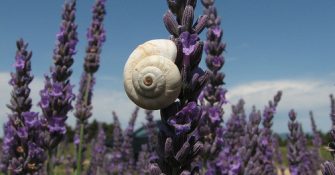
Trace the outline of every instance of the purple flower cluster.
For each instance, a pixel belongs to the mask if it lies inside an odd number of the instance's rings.
[[[313,146],[311,149],[310,156],[311,156],[312,164],[312,168],[311,168],[313,172],[316,172],[320,170],[321,160],[320,153],[320,149],[322,145],[322,140],[319,132],[317,129],[317,127],[314,118],[312,110],[310,113],[311,126],[312,128],[313,138],[312,142]]]
[[[245,145],[241,148],[240,153],[242,155],[244,155],[243,162],[243,164],[245,168],[245,170],[248,170],[248,164],[251,158],[255,158],[256,149],[258,144],[258,137],[260,133],[260,130],[259,125],[261,121],[261,112],[256,110],[256,109],[255,105],[252,109],[252,112],[250,113],[248,121],[245,128],[245,133],[242,144]]]
[[[106,149],[107,149],[105,145],[106,135],[104,130],[100,124],[99,126],[99,130],[97,138],[93,140],[93,146],[91,156],[90,165],[88,170],[88,174],[91,175],[96,175],[101,174],[103,166],[104,156],[105,152],[106,154]]]
[[[105,14],[106,14],[105,5],[106,0],[97,0],[94,5],[92,10],[93,16],[92,23],[87,33],[88,45],[86,49],[86,54],[84,64],[84,71],[80,82],[79,93],[77,96],[77,100],[75,116],[78,118],[76,119],[83,121],[88,119],[93,114],[91,113],[92,107],[91,103],[92,97],[93,87],[95,83],[95,78],[93,77],[94,73],[98,70],[100,61],[100,57],[102,46],[106,39],[105,28],[104,30],[103,22]]]
[[[108,174],[116,174],[120,172],[123,172],[124,169],[123,168],[122,151],[123,135],[122,131],[118,117],[114,111],[113,113],[113,120],[114,118],[113,127],[113,139],[112,141],[113,145],[112,149],[109,154],[106,155],[103,167]]]
[[[161,117],[162,125],[159,133],[157,153],[159,158],[156,162],[151,164],[151,174],[161,174],[161,173],[174,175],[179,174],[188,174],[197,172],[197,168],[192,166],[192,162],[203,149],[203,145],[200,141],[198,135],[194,132],[196,129],[201,116],[201,108],[197,103],[198,96],[208,79],[208,74],[198,67],[201,60],[203,45],[198,36],[204,28],[206,24],[207,16],[205,15],[200,17],[194,25],[194,11],[196,4],[196,0],[167,0],[169,11],[166,12],[163,18],[165,25],[177,47],[177,56],[175,63],[181,72],[182,82],[182,88],[177,101],[165,108],[161,110]]]
[[[38,113],[30,111],[33,102],[29,96],[31,91],[29,85],[33,79],[31,72],[31,62],[32,52],[27,51],[27,45],[22,39],[17,41],[17,49],[14,66],[16,71],[11,74],[11,79],[9,83],[13,88],[10,103],[6,106],[12,111],[9,115],[9,121],[5,123],[4,129],[5,133],[2,148],[3,154],[2,156],[1,169],[4,173],[13,174],[32,174],[38,172],[46,159],[46,155],[40,141],[44,138],[38,133],[42,124],[38,118]]]
[[[78,129],[78,136],[77,143],[78,141],[77,156],[77,174],[79,175],[81,172],[83,156],[85,151],[85,145],[83,144],[85,132],[85,126],[87,122],[88,118],[92,117],[92,103],[93,87],[95,83],[95,79],[94,74],[98,70],[100,62],[100,57],[102,46],[106,39],[105,29],[104,28],[103,23],[106,12],[105,7],[106,0],[96,0],[92,10],[93,16],[91,25],[87,33],[88,45],[86,49],[86,55],[84,61],[84,71],[83,71],[80,83],[79,94],[77,95],[77,99],[75,116],[77,119]]]
[[[61,22],[60,31],[57,35],[57,44],[53,54],[54,66],[50,67],[51,76],[45,76],[45,84],[44,89],[40,91],[41,101],[38,103],[42,110],[42,117],[41,122],[45,127],[43,133],[45,136],[45,147],[50,150],[56,147],[63,137],[66,132],[65,122],[68,117],[68,112],[73,109],[72,102],[75,98],[75,96],[72,91],[73,87],[70,82],[70,77],[72,73],[71,67],[74,61],[73,57],[76,52],[76,45],[78,41],[77,36],[77,26],[75,22],[76,1],[70,1],[65,4]]]
[[[224,110],[223,112],[222,108],[226,102],[226,98],[225,96],[227,91],[223,87],[223,83],[224,75],[220,70],[224,64],[224,58],[222,54],[225,49],[225,45],[222,41],[223,32],[220,26],[221,21],[219,16],[217,15],[216,8],[214,5],[214,1],[203,0],[201,1],[205,8],[204,13],[208,18],[206,27],[208,28],[207,35],[207,39],[204,45],[204,50],[207,56],[206,61],[207,66],[211,73],[209,77],[209,81],[199,96],[199,99],[203,110],[199,128],[199,133],[201,137],[204,144],[203,166],[206,166],[207,162],[213,160],[221,150],[222,146],[222,126]]]
[[[289,169],[291,174],[294,175],[303,175],[314,174],[317,172],[313,172],[311,168],[312,164],[311,163],[310,155],[307,149],[306,144],[306,139],[302,130],[302,126],[296,120],[296,113],[293,109],[289,113],[290,122],[289,120],[288,126],[290,133],[288,136],[288,147],[287,145],[288,153]]]
[[[154,120],[153,111],[149,110],[147,110],[145,111],[146,115],[146,119],[147,123],[143,126],[146,128],[148,135],[148,150],[151,154],[155,154],[155,152],[157,145],[157,134],[158,136],[156,122]]]
[[[225,126],[222,131],[222,143],[219,145],[222,147],[219,156],[214,157],[217,158],[213,162],[209,162],[208,169],[205,175],[223,174],[221,175],[230,174],[235,175],[243,173],[243,157],[240,153],[241,148],[243,144],[245,133],[244,127],[246,124],[246,119],[244,108],[244,100],[239,100],[238,104],[232,106],[232,114],[229,120],[227,121]]]
[[[149,150],[149,144],[143,144],[141,147],[141,151],[139,152],[138,159],[136,165],[136,169],[139,175],[146,175],[150,174],[150,161],[156,158],[157,157],[153,157],[152,153]]]
[[[249,120],[247,122],[244,110],[244,101],[240,100],[238,104],[232,107],[232,114],[230,120],[229,118],[222,130],[222,143],[219,145],[222,145],[221,151],[218,156],[215,157],[214,161],[207,162],[206,175],[213,175],[217,174],[224,175],[230,175],[250,174],[254,175],[259,174],[265,174],[269,173],[269,167],[273,167],[273,160],[274,148],[273,135],[271,130],[271,126],[270,124],[273,117],[275,109],[280,99],[281,93],[280,91],[268,105],[273,109],[272,113],[263,113],[263,124],[266,123],[263,128],[259,128],[259,125],[262,120],[261,112],[257,111],[255,106],[249,116]],[[263,134],[266,125],[267,135]],[[273,173],[277,173],[276,172],[273,168]],[[265,107],[267,110],[269,107]],[[264,111],[268,112],[268,110]]]
[[[136,107],[129,121],[128,126],[126,129],[124,133],[124,138],[122,146],[122,156],[124,160],[124,168],[129,172],[132,174],[134,173],[135,164],[133,148],[133,140],[134,134],[133,136],[134,130],[135,122],[137,118],[139,109],[140,108]]]
[[[274,97],[273,101],[269,101],[269,103],[267,107],[266,105],[263,112],[262,125],[263,123],[263,128],[261,128],[257,139],[257,146],[253,156],[250,159],[246,168],[246,172],[251,175],[266,174],[274,174],[278,173],[274,165],[274,161],[273,138],[273,134],[271,129],[272,125],[272,121],[278,104],[281,98],[282,93],[280,90]]]
[[[134,128],[135,122],[137,118],[139,109],[140,108],[136,107],[129,121],[128,126],[124,132],[122,130],[120,126],[120,123],[117,116],[115,112],[113,112],[114,120],[113,127],[114,125],[113,134],[113,146],[111,150],[105,157],[104,160],[105,160],[104,165],[104,171],[108,174],[134,174],[136,165],[134,158],[135,158],[134,153],[133,146],[134,132]]]
[[[276,162],[278,165],[278,167],[280,171],[281,175],[285,175],[285,168],[283,160],[283,157],[279,146],[279,142],[280,136],[278,134],[274,134],[273,137],[273,142],[272,140],[273,144],[274,154]]]
[[[146,116],[146,120],[147,122],[142,126],[146,129],[148,140],[146,144],[141,145],[141,151],[140,151],[137,159],[136,168],[139,174],[141,175],[145,175],[150,174],[150,168],[151,162],[153,162],[157,160],[156,147],[157,149],[157,134],[158,136],[156,123],[154,120],[153,111],[149,110],[145,110]]]
[[[333,159],[334,160],[325,161],[325,162],[321,164],[321,170],[323,174],[324,175],[334,175],[335,173],[335,160],[334,162],[335,156],[335,99],[333,95],[331,93],[330,97],[331,105],[331,109],[330,116],[332,123],[332,130],[330,131],[330,135],[332,140],[331,141],[328,145],[328,148],[330,152]]]

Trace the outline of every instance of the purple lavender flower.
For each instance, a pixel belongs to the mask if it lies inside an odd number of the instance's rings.
[[[119,150],[121,151],[122,144],[123,140],[122,141],[123,137],[122,135],[123,135],[120,122],[119,121],[117,114],[113,111],[113,120],[114,118],[113,127],[113,149],[115,150]]]
[[[205,27],[207,16],[201,16],[193,26],[193,24],[196,1],[192,0],[188,1],[179,0],[175,1],[167,0],[169,10],[163,17],[164,23],[177,47],[177,57],[175,63],[180,70],[183,84],[181,92],[179,95],[179,101],[173,103],[169,106],[161,110],[161,114],[162,126],[160,130],[158,142],[158,154],[159,158],[157,163],[153,162],[150,166],[151,174],[162,173],[175,175],[176,174],[187,174],[194,173],[198,170],[191,166],[194,158],[202,152],[203,145],[199,140],[197,134],[193,132],[197,128],[201,113],[201,109],[196,102],[201,91],[208,79],[208,74],[198,67],[202,55],[203,43],[199,41],[198,35]]]
[[[243,167],[242,162],[241,155],[233,155],[230,153],[228,148],[224,148],[220,153],[215,162],[215,165],[210,166],[205,174],[208,175],[218,175],[216,174],[225,175],[238,175],[242,174],[242,169]]]
[[[183,49],[183,53],[186,55],[190,55],[193,51],[194,53],[195,45],[198,39],[198,35],[196,34],[191,34],[187,32],[184,32],[180,34],[181,41]]]
[[[266,174],[277,174],[277,173],[276,169],[274,165],[274,161],[273,138],[273,134],[271,129],[272,125],[272,121],[278,104],[281,98],[282,93],[280,90],[274,97],[273,101],[269,101],[269,102],[268,106],[265,106],[265,108],[263,112],[263,120],[262,125],[263,123],[263,127],[260,131],[259,135],[257,139],[257,146],[255,154],[250,159],[248,164],[246,168],[246,172],[251,175]]]
[[[277,134],[274,134],[273,137],[273,148],[275,153],[274,154],[276,161],[277,165],[278,163],[278,168],[280,169],[281,175],[284,175],[285,173],[285,167],[283,163],[283,160],[282,153],[279,146],[279,137],[281,137]]]
[[[150,160],[152,155],[151,154],[148,148],[148,145],[150,144],[144,144],[141,146],[141,150],[138,156],[138,159],[136,163],[136,168],[139,175],[145,175],[150,174]]]
[[[128,124],[128,126],[125,131],[124,135],[123,139],[124,138],[122,146],[122,155],[124,163],[125,169],[128,172],[132,174],[134,174],[135,162],[134,157],[133,144],[133,140],[134,128],[135,122],[137,118],[139,109],[140,108],[136,107]]]
[[[168,119],[168,124],[174,128],[175,132],[178,136],[190,133],[194,127],[195,123],[195,121],[197,121],[200,115],[201,110],[200,109],[195,102],[190,102],[183,108],[173,116]]]
[[[148,136],[148,142],[145,144],[141,145],[141,149],[138,155],[138,158],[136,163],[136,167],[137,171],[140,175],[145,175],[150,174],[150,162],[152,162],[156,161],[158,157],[156,153],[157,143],[158,141],[157,134],[158,136],[156,123],[154,120],[153,111],[151,110],[145,110],[146,116],[146,120],[147,122],[143,124]]]
[[[100,54],[102,49],[102,45],[106,39],[105,30],[103,24],[104,17],[106,13],[105,6],[106,0],[96,0],[95,4],[92,11],[93,15],[92,22],[90,27],[87,33],[88,45],[86,50],[86,54],[84,64],[84,71],[82,74],[79,91],[77,98],[75,117],[76,117],[80,126],[79,133],[79,142],[77,156],[77,175],[81,174],[82,161],[83,149],[84,146],[82,142],[84,141],[83,138],[85,134],[84,131],[85,123],[92,114],[92,102],[93,88],[95,81],[94,73],[98,70],[100,61]]]
[[[255,156],[257,152],[258,138],[259,135],[261,130],[260,131],[259,125],[261,121],[261,112],[256,110],[255,106],[254,106],[251,113],[250,113],[248,122],[247,123],[245,129],[245,135],[243,138],[243,144],[244,146],[239,151],[241,155],[243,155],[244,170],[247,172],[252,171],[253,167],[253,160],[250,160],[256,158]]]
[[[332,125],[335,126],[335,99],[333,95],[333,94],[330,95],[331,105],[331,110],[330,117],[332,121]]]
[[[291,174],[300,175],[306,174],[306,175],[310,174],[314,174],[317,172],[312,172],[310,168],[311,164],[309,154],[307,150],[305,137],[301,126],[296,120],[296,113],[293,109],[289,113],[290,122],[289,120],[288,126],[290,133],[288,136],[288,153],[287,155],[289,163],[289,169],[291,173]]]
[[[334,175],[335,173],[335,165],[334,161],[327,161],[322,164],[321,165],[321,170],[323,175]]]
[[[146,119],[147,123],[143,126],[146,128],[148,135],[148,150],[151,154],[155,154],[155,152],[157,145],[158,140],[157,135],[158,135],[157,130],[157,126],[155,121],[154,120],[153,111],[151,110],[147,110],[145,111],[146,115]]]
[[[106,137],[105,133],[101,125],[99,125],[99,132],[97,138],[93,141],[92,156],[91,154],[90,166],[88,170],[88,175],[97,175],[101,174],[104,159],[104,155],[106,151],[105,141]]]
[[[222,130],[223,116],[224,112],[222,109],[223,105],[226,104],[226,99],[225,95],[227,91],[223,88],[223,84],[224,74],[220,70],[224,64],[224,59],[222,55],[223,53],[225,44],[222,43],[222,30],[220,26],[220,18],[216,12],[216,8],[214,5],[214,1],[209,1],[201,0],[204,7],[204,15],[208,16],[208,19],[206,25],[208,29],[207,34],[207,39],[204,45],[206,55],[206,64],[208,68],[211,73],[209,77],[209,81],[207,85],[203,90],[199,96],[199,99],[203,109],[203,113],[201,119],[199,128],[199,132],[205,147],[204,153],[202,159],[204,166],[217,157],[217,154],[221,151],[222,145],[217,145],[217,143],[222,143],[216,140],[223,140],[218,136],[222,136],[222,134],[217,135],[216,133]],[[215,19],[217,23],[210,23],[211,19]],[[213,31],[216,31],[216,34],[217,35],[213,35]],[[221,32],[217,33],[217,31],[218,29]]]
[[[130,175],[135,173],[135,164],[136,166],[134,159],[135,158],[133,148],[133,140],[134,128],[135,122],[137,118],[139,108],[137,107],[136,107],[129,122],[128,126],[124,133],[122,131],[118,117],[114,111],[113,114],[114,119],[113,128],[113,139],[112,141],[113,145],[111,151],[107,154],[106,154],[103,166],[103,170],[108,174],[125,174]]]
[[[28,44],[27,44],[21,39],[17,41],[17,49],[14,66],[16,69],[16,73],[11,73],[11,79],[9,83],[13,88],[10,103],[6,106],[12,111],[9,115],[9,121],[6,122],[4,128],[5,133],[2,146],[3,150],[2,163],[2,171],[7,174],[32,174],[37,172],[42,168],[43,164],[46,159],[46,155],[43,148],[39,144],[38,140],[41,139],[38,134],[41,128],[41,124],[38,119],[38,113],[32,112],[30,110],[32,106],[32,101],[30,97],[30,90],[29,85],[33,79],[31,72],[31,62],[32,52],[27,51]]]
[[[332,129],[330,133],[331,135],[332,141],[330,142],[328,146],[331,154],[334,160],[335,158],[335,99],[333,95],[331,93],[330,97],[331,103],[331,111],[330,116],[333,122]]]
[[[232,114],[230,119],[226,122],[226,127],[222,129],[223,135],[221,136],[218,134],[216,134],[222,138],[222,143],[218,146],[222,147],[218,157],[212,161],[207,162],[208,169],[206,174],[229,174],[234,175],[243,174],[243,165],[244,167],[243,157],[240,151],[244,141],[245,134],[244,127],[246,124],[244,108],[244,102],[241,98],[237,105],[232,105]],[[211,153],[214,155],[215,151]]]
[[[102,46],[106,39],[105,28],[104,30],[103,21],[106,13],[105,6],[105,0],[96,0],[95,4],[92,11],[93,15],[92,23],[87,33],[88,45],[86,51],[84,66],[84,71],[81,79],[79,93],[77,97],[76,111],[75,116],[80,120],[86,120],[92,115],[91,110],[92,108],[91,103],[93,87],[95,83],[95,78],[93,77],[94,73],[98,70],[100,61],[100,55],[102,48]]]
[[[105,159],[103,167],[104,171],[108,174],[118,174],[119,172],[123,172],[125,168],[124,168],[123,164],[124,165],[122,154],[122,150],[123,136],[122,131],[118,117],[114,111],[113,112],[113,120],[114,118],[113,127],[113,141],[112,139],[113,146],[111,151],[105,157]]]
[[[64,9],[62,16],[62,21],[60,29],[60,33],[57,34],[57,44],[54,50],[54,66],[50,68],[51,74],[51,78],[48,76],[45,77],[45,85],[44,89],[40,91],[41,101],[38,103],[42,110],[43,122],[47,122],[46,130],[44,131],[50,133],[50,137],[45,146],[51,151],[59,142],[62,138],[66,131],[65,124],[67,117],[68,112],[73,108],[71,104],[75,97],[72,91],[73,86],[71,84],[69,79],[72,73],[71,67],[73,63],[73,58],[72,58],[75,53],[75,47],[78,40],[77,37],[77,31],[76,33],[77,26],[74,22],[75,18],[75,10],[76,2],[72,1],[65,4]]]
[[[332,161],[327,161],[321,164],[321,170],[323,174],[324,175],[331,175],[335,174],[335,163],[334,158],[335,160],[335,99],[332,93],[330,96],[331,106],[331,108],[330,117],[332,121],[332,128],[330,132],[330,135],[332,139],[328,145],[328,147],[327,147],[329,151],[330,152],[333,159]]]
[[[50,69],[51,76],[45,75],[45,84],[44,89],[40,91],[41,101],[38,103],[42,110],[42,117],[40,121],[44,130],[38,133],[42,139],[38,142],[43,145],[44,149],[48,150],[49,160],[51,160],[54,148],[58,145],[63,138],[66,131],[65,121],[67,120],[69,111],[73,110],[72,101],[76,98],[72,91],[73,87],[70,82],[70,77],[72,73],[71,67],[74,61],[73,57],[76,52],[76,45],[78,41],[77,36],[77,26],[75,22],[76,1],[74,0],[65,3],[61,21],[60,31],[57,35],[57,42],[54,50],[53,61],[54,65]],[[52,175],[53,166],[51,161],[47,161],[47,173]]]
[[[319,171],[320,169],[321,156],[320,155],[320,149],[322,145],[322,140],[320,136],[320,133],[318,132],[316,124],[314,118],[312,110],[310,113],[310,117],[312,129],[313,135],[313,141],[312,139],[313,146],[311,152],[311,159],[313,164],[312,170],[315,172]]]

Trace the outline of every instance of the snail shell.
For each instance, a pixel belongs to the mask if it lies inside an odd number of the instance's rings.
[[[175,45],[171,40],[158,39],[148,41],[143,44],[138,46],[130,55],[124,68],[124,87],[127,95],[135,104],[145,109],[154,110],[166,107],[175,101],[179,95],[181,88],[181,76],[178,67],[174,64],[177,54],[177,49]]]

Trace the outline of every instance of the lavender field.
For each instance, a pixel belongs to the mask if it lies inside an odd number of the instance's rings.
[[[335,88],[334,84],[335,2],[330,0],[319,2],[308,0],[259,1],[255,2],[216,0],[150,0],[140,1],[118,0],[103,0],[81,1],[74,0],[52,1],[42,1],[3,0],[0,9],[0,123],[4,126],[0,133],[0,174],[9,175],[251,175],[335,175]]]

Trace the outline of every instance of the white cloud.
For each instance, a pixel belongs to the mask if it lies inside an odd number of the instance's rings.
[[[96,91],[94,91],[93,102],[93,118],[97,119],[98,121],[102,121],[106,122],[111,123],[113,119],[112,115],[112,111],[116,112],[123,127],[127,126],[128,120],[129,120],[131,115],[135,108],[135,104],[128,98],[124,91],[119,91],[104,89],[96,89]],[[143,110],[141,110],[140,109],[138,118],[136,124],[137,127],[141,126],[141,125],[144,120],[145,115]],[[158,111],[155,111],[154,114],[155,117],[159,117]]]
[[[278,111],[274,121],[274,131],[283,132],[287,131],[288,113],[290,109],[295,109],[298,113],[298,120],[303,123],[303,125],[306,131],[310,131],[309,111],[311,110],[314,112],[315,118],[319,128],[325,131],[330,130],[330,122],[329,113],[330,109],[329,94],[335,92],[335,87],[332,81],[318,79],[292,80],[289,79],[285,80],[257,81],[243,84],[230,88],[227,97],[231,105],[232,104],[236,104],[239,99],[242,98],[246,101],[246,108],[249,113],[252,105],[254,105],[259,109],[263,110],[263,107],[271,100],[278,90],[283,90],[283,95],[278,107]],[[227,112],[225,116],[229,116],[230,110],[227,104],[226,108]]]
[[[256,105],[257,108],[263,110],[263,108],[278,90],[283,90],[283,96],[278,108],[278,112],[275,118],[273,127],[276,132],[286,132],[288,119],[287,114],[290,109],[294,108],[298,113],[298,120],[302,122],[306,131],[310,130],[308,111],[313,110],[319,128],[326,132],[330,128],[329,107],[329,99],[328,95],[331,93],[335,93],[334,83],[326,80],[314,79],[307,79],[303,80],[299,79],[295,80],[285,79],[287,80],[257,81],[242,84],[228,88],[228,92],[227,96],[230,104],[236,104],[239,99],[242,98],[246,101],[246,110],[248,114],[253,104]],[[127,124],[129,119],[135,107],[134,103],[131,102],[123,90],[116,90],[112,88],[100,87],[95,88],[93,99],[93,115],[92,119],[96,119],[99,121],[112,122],[112,110],[116,111],[124,128]],[[6,108],[6,104],[9,103],[11,88],[8,84],[10,77],[9,73],[0,73],[0,127],[7,119],[7,113],[10,111]],[[40,98],[39,96],[39,92],[43,87],[43,78],[36,77],[30,86],[32,90],[31,95],[34,105],[33,110],[40,112],[39,108],[36,105]],[[137,128],[141,125],[144,120],[144,111],[141,109],[137,124]],[[229,104],[225,106],[226,112],[225,117],[230,116],[230,106]],[[71,113],[68,122],[69,124],[74,125],[75,119]],[[159,120],[159,111],[155,111],[154,116]],[[3,132],[0,128],[0,135],[1,137]],[[104,78],[113,80],[113,77]]]
[[[134,103],[129,100],[124,91],[118,91],[104,88],[100,88],[96,87],[94,92],[93,101],[93,115],[92,119],[97,119],[98,121],[102,121],[110,123],[113,122],[112,111],[116,111],[119,117],[121,123],[123,127],[126,127],[129,119],[135,107]],[[7,121],[7,115],[10,111],[6,106],[10,99],[10,94],[12,87],[7,83],[10,79],[10,73],[0,73],[0,115],[1,113],[0,122],[0,138],[3,134],[2,126],[4,122]],[[39,92],[44,86],[44,79],[36,76],[30,86],[31,90],[31,97],[33,101],[33,106],[32,110],[35,111],[40,112],[40,109],[36,105],[40,99]],[[143,110],[140,110],[139,115],[138,121],[136,127],[140,127],[145,117]],[[69,116],[67,123],[74,126],[75,122],[75,119],[72,111]],[[158,111],[154,111],[154,115],[158,117],[159,116]],[[117,78],[108,77],[108,79],[115,79]],[[77,84],[75,87],[78,88]]]

